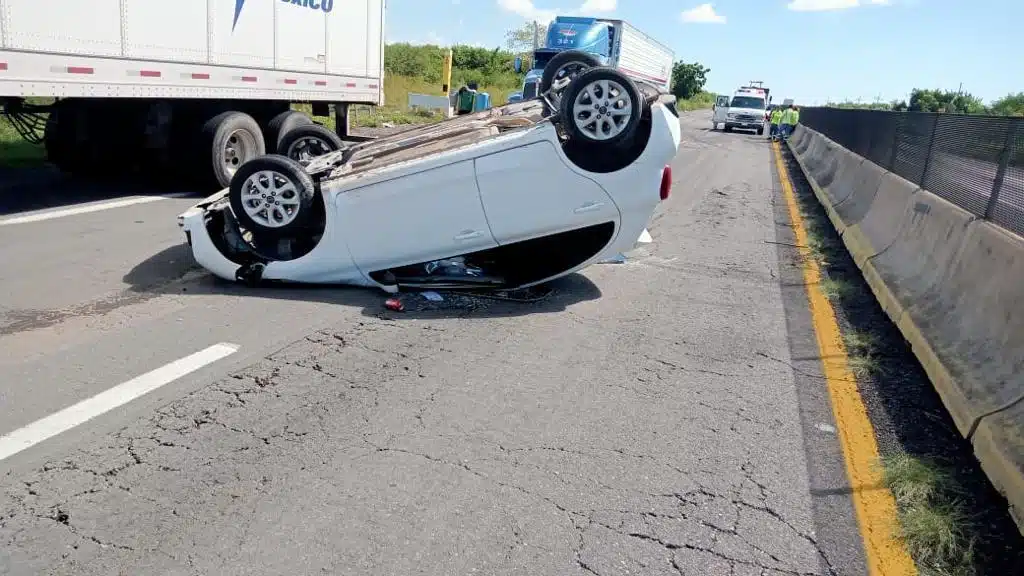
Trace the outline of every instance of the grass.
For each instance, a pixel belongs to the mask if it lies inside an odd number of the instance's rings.
[[[834,278],[826,277],[819,280],[819,286],[822,291],[829,300],[841,302],[848,299],[852,296],[856,294],[856,287],[849,282]]]
[[[972,527],[960,498],[962,494],[951,475],[936,462],[902,453],[884,458],[881,463],[883,481],[895,498],[899,514],[899,538],[904,541],[923,576],[974,576],[974,539],[970,535]]]
[[[45,151],[42,145],[35,145],[23,139],[4,116],[0,121],[0,166],[7,167],[26,167],[37,166],[45,162]]]
[[[689,111],[705,109],[710,109],[714,105],[716,97],[715,94],[703,91],[688,99],[679,99],[676,104],[676,108],[681,111]]]

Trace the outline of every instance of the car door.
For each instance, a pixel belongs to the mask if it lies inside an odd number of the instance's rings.
[[[717,126],[717,124],[726,122],[730,100],[728,95],[720,95],[716,97],[715,109],[713,113],[713,121]]]
[[[562,161],[561,153],[549,142],[543,141],[503,151],[476,159],[476,175],[482,202],[493,236],[499,244],[507,244],[607,222],[618,222],[620,218],[619,210],[605,190],[594,181],[574,171]]]
[[[446,165],[421,170],[337,194],[334,204],[342,234],[346,237],[350,253],[358,266],[365,273],[444,258],[493,247],[497,245],[488,227],[475,179],[473,161],[467,160]]]

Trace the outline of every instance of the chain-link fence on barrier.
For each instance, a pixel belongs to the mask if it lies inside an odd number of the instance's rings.
[[[961,115],[913,112],[893,112],[872,110],[807,107],[800,110],[800,122],[826,136],[849,150],[971,212],[1024,236],[1024,118]]]

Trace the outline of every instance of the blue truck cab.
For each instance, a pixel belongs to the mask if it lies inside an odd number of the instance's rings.
[[[521,92],[511,95],[509,101],[526,100],[538,97],[543,69],[556,54],[570,50],[582,51],[594,56],[602,66],[614,67],[632,79],[650,84],[666,92],[670,90],[674,56],[671,49],[623,20],[582,17],[558,16],[548,25],[545,46],[534,50],[532,68],[527,72]],[[521,60],[517,59],[516,72],[521,71]]]
[[[528,100],[537,97],[543,69],[553,56],[561,51],[576,50],[587,52],[597,57],[603,65],[609,65],[613,62],[616,28],[613,22],[599,20],[595,18],[558,16],[548,25],[545,47],[536,49],[533,53],[533,61],[531,69],[526,74],[522,91],[509,96],[509,101]]]

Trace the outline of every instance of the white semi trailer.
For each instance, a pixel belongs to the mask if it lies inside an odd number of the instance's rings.
[[[261,153],[278,151],[287,138],[291,150],[340,143],[340,139],[358,139],[348,135],[349,104],[383,105],[384,0],[11,0],[0,0],[0,95],[8,118],[29,140],[44,142],[50,160],[66,171],[88,173],[134,168],[186,171],[204,176],[209,183],[225,187],[238,166]],[[311,103],[314,116],[336,115],[336,135],[290,107],[296,102]],[[43,107],[25,102],[26,97],[56,97],[54,104]]]

